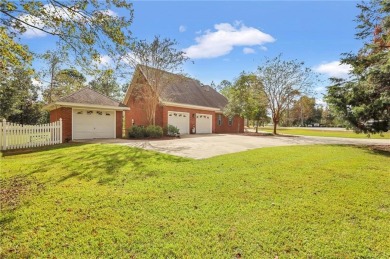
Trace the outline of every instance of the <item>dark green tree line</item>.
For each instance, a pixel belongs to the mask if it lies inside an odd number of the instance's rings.
[[[332,78],[332,85],[328,87],[328,91],[326,99],[330,106],[335,112],[339,116],[350,123],[357,132],[372,133],[379,133],[384,131],[388,131],[390,118],[390,1],[374,0],[369,2],[364,2],[357,5],[361,12],[357,17],[356,21],[358,22],[356,37],[358,39],[366,40],[365,44],[357,54],[351,53],[345,53],[341,63],[350,65],[352,69],[350,79]]]

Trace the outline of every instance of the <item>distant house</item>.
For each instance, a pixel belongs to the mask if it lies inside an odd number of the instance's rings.
[[[229,118],[223,115],[223,108],[227,105],[228,101],[225,97],[209,86],[201,84],[199,81],[180,75],[158,70],[159,76],[161,77],[162,91],[159,97],[160,102],[156,109],[155,124],[164,127],[168,125],[173,125],[179,128],[181,134],[222,133],[236,133],[244,131],[244,119],[237,116]],[[135,71],[131,82],[128,88],[124,100],[124,104],[131,109],[125,112],[125,124],[127,128],[133,125],[148,125],[148,122],[145,109],[145,101],[142,97],[142,89],[148,85],[154,79],[151,72],[152,68],[142,66],[138,66]]]

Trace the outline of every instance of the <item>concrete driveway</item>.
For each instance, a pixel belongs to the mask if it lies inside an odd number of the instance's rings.
[[[279,146],[304,145],[323,144],[336,144],[359,145],[390,145],[390,139],[358,139],[344,138],[322,137],[296,136],[250,136],[234,134],[207,134],[205,135],[186,135],[179,139],[161,140],[140,140],[118,139],[110,139],[90,140],[85,142],[98,143],[112,143],[136,147],[179,156],[197,159],[202,159],[225,154],[239,152],[259,148]]]

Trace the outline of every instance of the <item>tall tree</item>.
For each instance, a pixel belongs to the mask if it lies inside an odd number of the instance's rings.
[[[111,70],[105,70],[101,72],[102,73],[90,82],[89,83],[89,87],[102,94],[117,100],[121,99],[123,96],[120,85],[117,83],[113,75],[113,71]]]
[[[307,93],[312,87],[316,81],[316,75],[308,68],[304,68],[304,63],[296,60],[286,61],[282,59],[281,55],[280,55],[272,59],[266,59],[263,65],[259,66],[257,70],[257,74],[263,86],[265,95],[267,96],[269,110],[271,111],[272,121],[274,125],[273,132],[275,135],[277,132],[277,127],[281,119],[282,115],[286,110],[289,104],[302,93]]]
[[[28,124],[34,124],[41,121],[42,114],[40,110],[43,103],[38,98],[38,91],[37,87],[33,85],[31,75],[29,71],[23,70],[18,68],[18,69],[9,70],[7,77],[1,76],[3,80],[0,80],[0,119],[5,119],[15,123]]]
[[[357,5],[361,12],[357,17],[358,24],[357,28],[356,39],[369,40],[365,43],[363,48],[356,54],[349,53],[344,55],[342,63],[350,65],[352,69],[350,79],[347,80],[343,79],[332,78],[332,85],[328,87],[328,92],[326,98],[327,102],[337,115],[350,123],[354,128],[356,132],[377,133],[384,131],[388,131],[390,119],[390,10],[390,1],[373,0],[369,2],[364,2]],[[375,36],[372,41],[371,35]]]
[[[32,53],[24,46],[20,42],[20,35],[24,33],[36,33],[50,35],[57,41],[61,51],[72,53],[78,65],[85,66],[90,66],[92,60],[99,61],[101,55],[108,55],[112,58],[118,57],[127,51],[131,41],[131,34],[129,26],[132,24],[133,14],[132,4],[124,0],[87,1],[83,0],[75,0],[64,2],[56,0],[21,0],[17,2],[10,0],[0,0],[0,34],[4,40],[0,41],[1,52],[0,61],[0,69],[4,72],[10,66],[15,66],[26,65],[31,61]],[[117,15],[110,9],[114,7],[123,10],[129,14],[126,18]]]
[[[224,114],[227,116],[238,116],[246,118],[248,120],[256,120],[258,125],[259,121],[264,115],[266,108],[266,97],[265,99],[263,88],[261,83],[255,74],[253,74],[242,72],[232,85],[229,81],[224,81],[225,87],[221,91],[225,96],[228,100],[228,104],[224,109]],[[239,133],[240,124],[238,124],[238,131]]]
[[[49,98],[53,102],[64,96],[65,96],[84,87],[86,82],[85,76],[77,70],[73,68],[68,69],[63,69],[57,72],[54,77],[54,82],[52,88],[47,88],[43,93],[44,98],[46,102],[49,102]]]
[[[293,124],[296,125],[301,125],[301,126],[312,123],[316,108],[315,107],[315,98],[312,98],[308,96],[304,95],[299,98],[299,99],[294,101],[291,110],[289,114]]]
[[[176,41],[166,38],[162,39],[156,35],[152,42],[143,41],[145,40],[138,41],[133,45],[131,53],[123,58],[135,69],[139,66],[148,81],[144,84],[140,85],[138,89],[132,89],[134,95],[143,100],[145,107],[146,117],[150,124],[155,125],[155,119],[156,109],[160,102],[159,98],[166,84],[173,83],[171,80],[175,80],[179,77],[167,77],[165,71],[170,72],[178,72],[182,65],[187,59],[182,51],[177,50],[175,47],[177,45]]]
[[[67,53],[63,53],[55,51],[48,50],[43,54],[39,56],[44,60],[47,65],[47,69],[43,69],[40,73],[42,77],[42,81],[44,81],[44,78],[47,78],[47,85],[43,90],[45,94],[45,99],[47,103],[51,103],[53,100],[53,95],[55,94],[56,84],[56,76],[59,72],[61,69],[62,65],[67,63],[68,59]]]

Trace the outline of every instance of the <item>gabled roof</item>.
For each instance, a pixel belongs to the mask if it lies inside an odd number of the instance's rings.
[[[70,106],[74,105],[75,106],[98,107],[102,107],[111,108],[119,110],[124,110],[129,108],[120,102],[114,100],[87,87],[85,87],[67,96],[63,97],[52,103],[46,106],[49,110],[53,107],[59,105],[66,106],[66,105]]]
[[[172,103],[206,107],[223,110],[222,109],[227,105],[228,101],[225,97],[209,86],[201,84],[199,81],[182,75],[170,73],[165,71],[143,66],[138,66],[138,68],[149,83],[156,72],[161,76],[160,84],[162,84],[162,92],[160,98],[163,103]]]

